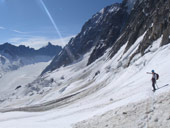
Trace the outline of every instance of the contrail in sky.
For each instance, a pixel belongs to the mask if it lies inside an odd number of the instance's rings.
[[[63,38],[59,30],[52,17],[50,13],[49,12],[49,11],[43,1],[44,0],[40,0],[41,3],[47,14],[50,19],[50,21],[51,21],[53,25],[61,40],[64,45],[64,42],[62,38]]]
[[[60,39],[63,44],[64,44],[63,38],[54,20],[46,6],[43,1],[44,0],[40,0],[41,3],[44,9],[47,14],[55,29],[58,34]],[[71,51],[68,47],[65,47],[65,49],[67,53],[70,57],[73,62],[75,59],[75,58]]]

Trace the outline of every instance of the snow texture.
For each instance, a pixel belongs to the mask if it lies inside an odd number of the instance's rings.
[[[1,80],[0,85],[4,93],[4,94],[0,94],[1,98],[0,103],[0,128],[69,128],[101,128],[105,127],[112,128],[112,127],[119,128],[137,128],[135,127],[143,128],[148,127],[161,128],[159,127],[169,128],[170,120],[169,109],[168,109],[170,100],[169,99],[170,86],[166,85],[170,83],[169,65],[170,65],[170,45],[159,47],[162,39],[162,37],[157,40],[147,50],[150,52],[146,52],[144,56],[137,54],[131,62],[129,67],[126,67],[129,58],[136,50],[144,36],[144,33],[124,55],[124,51],[127,44],[125,44],[111,60],[108,60],[109,52],[110,49],[100,58],[90,65],[86,66],[90,53],[86,54],[79,62],[66,67],[62,67],[52,72],[48,72],[44,76],[40,77],[33,82],[28,84],[27,83],[20,89],[15,90],[16,86],[8,85],[6,80]],[[160,89],[154,93],[152,92],[151,79],[151,75],[146,74],[146,72],[150,72],[153,68],[159,74],[161,78],[156,82]],[[37,71],[38,67],[36,66],[31,68],[27,67],[33,71]],[[15,71],[12,76],[19,74],[20,71]],[[5,93],[8,94],[8,98],[3,98]],[[19,79],[21,78],[17,78],[15,80]]]

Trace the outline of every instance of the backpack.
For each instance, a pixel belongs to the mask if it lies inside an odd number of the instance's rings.
[[[155,73],[156,75],[156,80],[160,79],[159,78],[159,74]]]

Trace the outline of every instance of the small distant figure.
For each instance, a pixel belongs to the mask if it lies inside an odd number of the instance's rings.
[[[151,78],[153,90],[155,92],[156,89],[155,84],[156,84],[156,80],[160,79],[159,78],[159,75],[156,73],[155,72],[153,69],[151,72],[152,73],[148,72],[146,73],[148,74],[152,74],[152,80]]]

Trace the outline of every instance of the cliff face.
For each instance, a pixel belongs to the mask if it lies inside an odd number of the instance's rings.
[[[140,43],[139,47],[138,48],[134,54],[130,57],[129,64],[130,62],[136,54],[141,53],[141,55],[143,55],[147,52],[150,52],[146,50],[148,47],[152,47],[152,43],[156,40],[162,36],[162,39],[161,46],[166,44],[170,42],[169,38],[170,30],[170,0],[146,0],[144,1],[138,0],[135,5],[133,10],[132,10],[130,15],[129,20],[125,29],[119,40],[116,41],[112,48],[111,53],[111,57],[113,57],[117,52],[120,48],[120,47],[126,43],[127,43],[124,53],[128,52],[127,51],[135,42],[141,35],[145,33],[144,38]]]
[[[98,24],[104,29],[99,33],[102,35],[100,39],[97,43],[89,59],[88,64],[90,64],[103,55],[106,50],[107,49],[113,45],[116,40],[120,35],[126,23],[128,17],[128,13],[126,8],[122,3],[119,8],[115,9],[115,7],[110,8],[112,9],[106,8],[103,11],[106,13],[101,24]],[[110,12],[112,11],[114,12],[108,15],[108,12]]]

